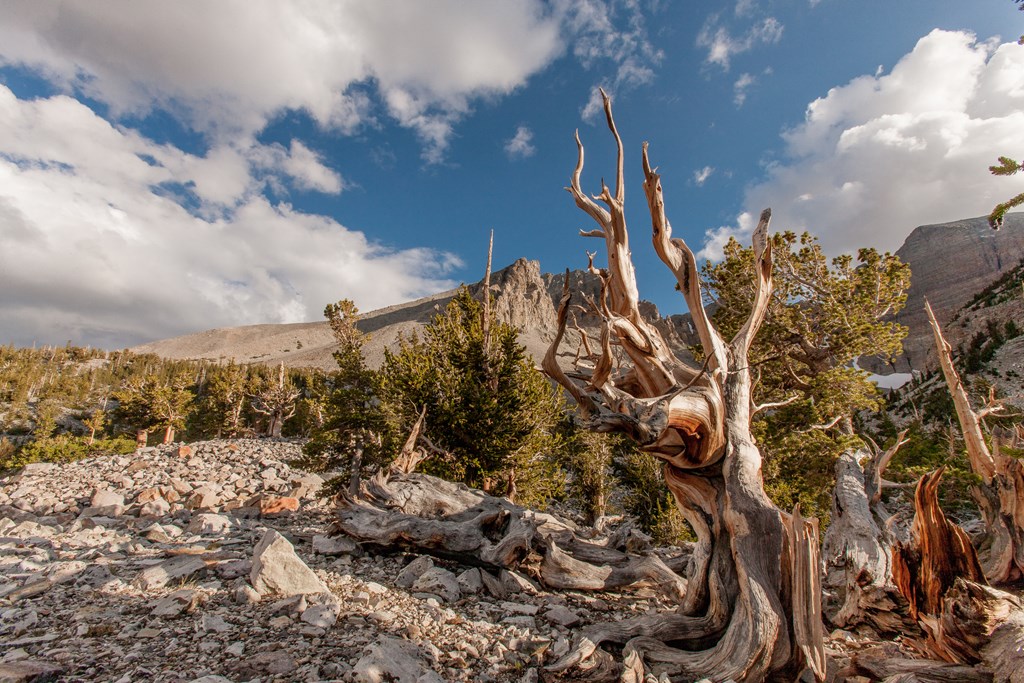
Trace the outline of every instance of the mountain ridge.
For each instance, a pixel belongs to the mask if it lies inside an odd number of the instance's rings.
[[[927,296],[944,326],[978,292],[1024,261],[1024,213],[1009,214],[1001,231],[990,230],[984,216],[923,226],[912,231],[895,255],[911,266],[912,278],[906,306],[894,319],[909,328],[903,355],[890,364],[878,359],[865,359],[861,366],[878,373],[929,369],[934,363],[933,341],[922,304]],[[284,361],[287,366],[333,369],[334,340],[326,321],[285,324],[265,324],[213,329],[131,347],[136,353],[153,353],[167,358],[273,364]],[[556,310],[561,294],[564,274],[542,274],[538,262],[521,258],[492,274],[491,287],[497,318],[521,329],[520,340],[535,360],[541,360],[556,332]],[[419,334],[435,315],[441,312],[458,290],[454,289],[361,314],[358,327],[369,336],[363,349],[369,366],[378,368],[383,361],[385,349],[397,347],[399,338]],[[587,310],[586,301],[599,297],[600,285],[596,276],[584,270],[570,271],[570,286],[575,294],[574,318],[593,340],[599,337],[599,318]],[[676,352],[688,355],[687,347],[697,342],[688,315],[660,316],[654,303],[641,302],[641,312],[656,325]],[[575,353],[580,334],[572,329],[571,318],[562,354]],[[482,296],[482,281],[467,285],[476,297]]]

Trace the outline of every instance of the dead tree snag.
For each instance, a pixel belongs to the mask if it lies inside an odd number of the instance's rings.
[[[846,629],[866,622],[881,633],[899,632],[908,623],[904,601],[892,579],[892,547],[895,540],[891,517],[881,500],[885,469],[899,448],[906,443],[902,432],[892,447],[884,451],[874,448],[851,449],[842,454],[836,464],[836,485],[833,495],[831,523],[823,540],[823,554],[825,561],[825,585],[837,598],[826,607],[825,614],[833,625]]]
[[[623,645],[622,681],[641,681],[647,671],[715,680],[760,681],[773,676],[792,676],[807,667],[820,679],[824,674],[824,650],[821,636],[816,524],[795,514],[790,519],[769,500],[763,489],[760,452],[751,437],[752,391],[747,359],[751,343],[765,315],[772,286],[772,263],[768,227],[770,212],[765,210],[753,235],[756,264],[754,305],[746,321],[732,341],[725,340],[711,322],[703,304],[695,255],[683,240],[672,237],[658,172],[650,166],[646,143],[643,149],[644,188],[651,219],[655,252],[674,275],[688,305],[707,360],[701,369],[677,358],[656,329],[641,317],[624,213],[623,146],[614,122],[609,98],[602,92],[607,123],[619,149],[614,191],[603,183],[599,194],[590,198],[580,187],[585,151],[577,133],[578,160],[568,189],[578,205],[598,226],[582,235],[604,239],[607,259],[600,310],[603,317],[601,357],[582,382],[566,375],[554,360],[566,326],[571,297],[567,278],[558,316],[559,330],[542,367],[575,398],[582,419],[591,430],[626,433],[648,453],[664,461],[666,481],[678,505],[698,536],[685,596],[677,613],[585,629],[574,650],[550,669],[561,672],[608,659],[599,646],[606,641]],[[630,368],[613,373],[610,352],[613,338],[629,358]]]
[[[986,537],[980,545],[982,566],[987,580],[998,584],[1017,580],[1024,576],[1024,466],[1019,459],[1001,453],[998,440],[990,451],[985,439],[981,421],[985,415],[1001,410],[1001,406],[994,399],[987,408],[979,412],[973,410],[966,390],[953,364],[950,348],[927,300],[925,306],[935,338],[940,366],[952,397],[965,442],[971,469],[982,478],[982,483],[972,488],[972,493],[982,512],[986,526]]]

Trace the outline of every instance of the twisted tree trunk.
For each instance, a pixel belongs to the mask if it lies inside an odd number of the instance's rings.
[[[584,381],[573,380],[559,366],[555,357],[564,333],[571,298],[567,278],[559,312],[559,330],[542,367],[574,397],[590,430],[625,432],[649,454],[664,461],[666,481],[678,505],[698,537],[685,596],[677,613],[585,629],[575,648],[550,670],[565,671],[609,658],[599,648],[602,642],[622,643],[621,681],[642,681],[647,672],[716,680],[759,681],[776,675],[793,676],[808,667],[819,680],[824,676],[816,523],[780,511],[765,495],[761,474],[762,457],[750,433],[752,403],[748,351],[766,312],[771,289],[771,249],[767,234],[770,212],[765,210],[753,235],[756,264],[756,292],[749,318],[729,343],[722,338],[704,310],[695,255],[681,239],[673,239],[665,211],[660,177],[649,164],[646,144],[643,149],[644,188],[651,217],[655,251],[675,276],[688,305],[707,360],[703,369],[691,366],[674,355],[656,328],[641,318],[624,214],[623,150],[607,95],[603,96],[607,122],[618,146],[615,194],[602,182],[601,193],[592,199],[579,187],[585,152],[577,134],[578,160],[569,189],[579,207],[594,219],[599,228],[582,234],[604,239],[609,267],[599,271],[603,284],[599,312],[604,319],[600,355],[593,369],[579,369]],[[611,347],[614,340],[632,362],[628,371],[613,373]]]

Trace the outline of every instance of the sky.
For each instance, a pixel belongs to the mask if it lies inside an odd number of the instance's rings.
[[[586,267],[586,252],[603,246],[578,234],[594,227],[564,191],[576,162],[575,130],[586,147],[583,189],[597,194],[602,178],[614,178],[615,146],[600,113],[599,85],[609,91],[625,149],[627,213],[640,291],[666,314],[686,311],[671,275],[654,255],[641,184],[640,146],[646,140],[665,187],[667,213],[674,229],[701,257],[715,259],[731,235],[745,242],[762,207],[773,208],[772,230],[811,231],[832,256],[866,246],[894,252],[914,227],[987,214],[994,204],[1024,190],[1024,177],[994,178],[987,171],[999,155],[1024,156],[1024,14],[1009,0],[473,0],[278,0],[0,2],[0,344],[75,344],[114,348],[217,327],[319,320],[326,303],[349,297],[365,312],[481,279],[492,228],[496,268],[523,257],[540,261],[544,273]]]

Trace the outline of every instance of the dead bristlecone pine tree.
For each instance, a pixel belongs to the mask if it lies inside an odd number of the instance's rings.
[[[284,422],[295,414],[297,405],[296,401],[301,393],[287,379],[283,361],[278,367],[278,374],[276,382],[271,382],[260,392],[250,397],[253,410],[260,414],[267,416],[268,422],[266,435],[275,438],[281,438]]]
[[[600,300],[587,302],[604,320],[597,360],[568,374],[556,362],[572,300],[567,279],[558,314],[559,329],[543,363],[544,371],[574,396],[582,422],[592,431],[625,433],[647,453],[663,461],[665,478],[680,510],[698,535],[685,594],[675,611],[584,628],[568,654],[550,667],[548,673],[595,680],[645,681],[649,675],[679,680],[737,681],[792,680],[809,674],[822,681],[825,674],[817,522],[778,509],[765,494],[762,479],[762,456],[751,435],[752,385],[747,352],[765,316],[772,288],[772,254],[768,235],[769,211],[764,211],[753,234],[756,290],[748,319],[733,339],[726,341],[712,324],[704,307],[695,256],[683,240],[672,238],[659,175],[649,164],[646,143],[643,148],[644,188],[651,217],[655,252],[675,276],[690,310],[706,359],[702,368],[683,361],[672,352],[659,332],[641,316],[624,212],[623,146],[613,119],[610,99],[602,92],[607,123],[619,149],[614,191],[602,183],[601,192],[593,199],[580,189],[585,152],[577,134],[578,158],[568,191],[598,226],[582,235],[605,241],[607,269],[590,268],[603,280]],[[601,647],[607,642],[621,647],[622,658],[615,658]],[[629,361],[613,363],[613,343]]]

